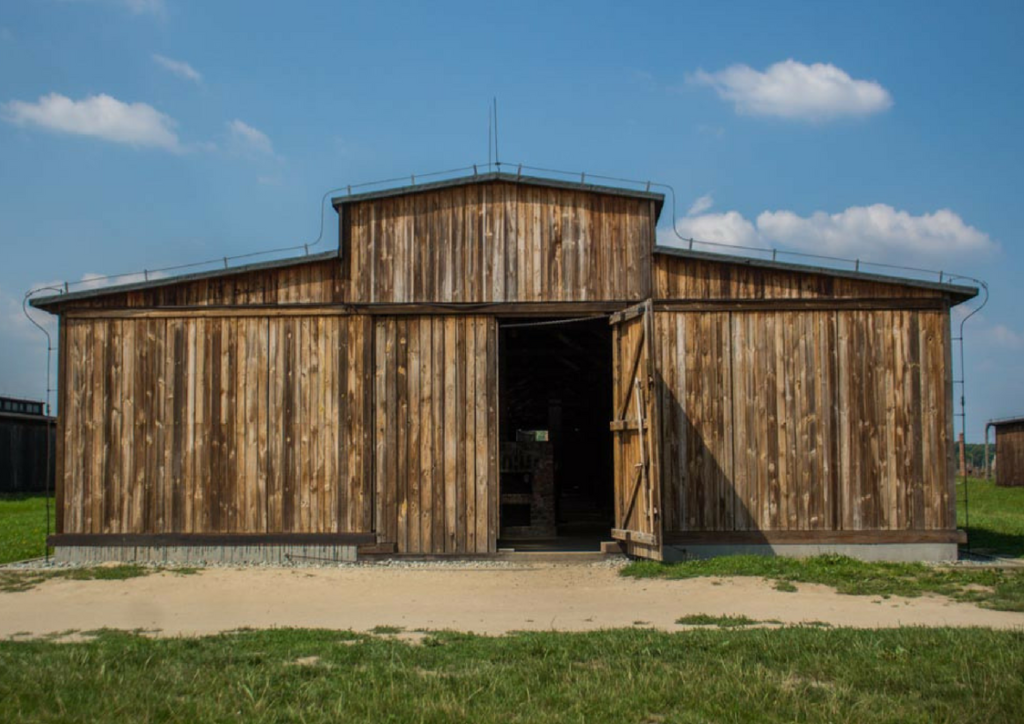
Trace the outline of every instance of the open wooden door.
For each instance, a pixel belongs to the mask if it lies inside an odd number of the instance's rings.
[[[647,301],[612,315],[610,322],[613,327],[613,418],[609,426],[613,433],[614,465],[615,525],[611,536],[622,542],[628,554],[658,560],[662,559],[662,538],[660,508],[659,444],[653,347],[653,307],[651,301]]]

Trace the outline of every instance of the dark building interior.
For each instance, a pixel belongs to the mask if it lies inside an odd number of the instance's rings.
[[[542,548],[546,547],[596,549],[600,541],[608,539],[614,518],[611,434],[609,430],[612,402],[611,329],[605,317],[559,323],[548,320],[510,320],[500,326],[500,399],[501,477],[500,536],[503,546]]]

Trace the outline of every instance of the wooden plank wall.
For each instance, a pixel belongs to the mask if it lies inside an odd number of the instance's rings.
[[[951,423],[948,312],[910,310],[681,313],[656,313],[662,413],[662,457],[666,531],[714,531],[949,530],[955,528]]]
[[[375,477],[377,529],[383,540],[396,543],[399,553],[479,553],[495,551],[498,526],[497,472],[497,367],[496,326],[493,317],[481,316],[376,317],[374,368],[376,447]]]
[[[363,381],[369,369],[371,323],[367,317],[180,317],[117,319],[64,319],[67,368],[63,373],[63,533],[189,533],[368,532],[371,525],[371,412]]]
[[[942,297],[942,292],[931,289],[914,287],[896,283],[884,283],[871,280],[847,278],[824,274],[757,267],[738,262],[733,263],[678,257],[660,253],[654,255],[654,298],[659,299],[692,300],[707,300],[866,298],[901,298]]]
[[[1020,424],[1007,424],[996,427],[996,484],[1002,486],[1024,486],[1024,423]]]
[[[483,183],[354,203],[344,208],[342,237],[343,297],[353,303],[470,302],[637,300],[648,297],[655,222],[654,201],[581,191],[504,183]]]
[[[124,308],[140,309],[158,307],[312,304],[332,304],[342,302],[340,268],[337,259],[333,257],[322,260],[297,259],[295,264],[282,267],[238,273],[227,271],[223,276],[185,281],[152,288],[125,292],[113,292],[103,296],[71,303],[76,308],[111,309]]]

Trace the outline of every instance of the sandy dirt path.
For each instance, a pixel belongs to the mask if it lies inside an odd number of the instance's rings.
[[[495,635],[515,630],[580,630],[647,625],[666,630],[679,630],[676,619],[689,613],[744,615],[759,621],[776,620],[786,623],[819,622],[851,627],[946,626],[1024,627],[1024,613],[992,611],[934,596],[911,599],[840,595],[824,585],[801,584],[797,593],[776,592],[770,583],[754,578],[666,580],[638,580],[620,577],[614,567],[581,565],[533,565],[527,568],[389,568],[381,567],[322,569],[208,569],[187,577],[165,572],[123,581],[50,581],[23,593],[0,593],[0,638],[109,627],[128,630],[140,629],[167,636],[208,634],[237,628],[306,627],[365,631],[381,624],[415,629],[451,629]]]

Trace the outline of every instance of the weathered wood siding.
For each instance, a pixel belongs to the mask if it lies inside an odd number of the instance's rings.
[[[178,282],[153,288],[111,293],[100,297],[74,302],[74,308],[94,308],[99,309],[204,306],[276,305],[299,304],[334,304],[342,301],[341,292],[340,267],[334,255],[327,259],[311,260],[298,259],[295,264],[282,267],[237,273],[226,270],[223,276]]]
[[[370,369],[371,321],[365,317],[216,318],[183,316],[178,318],[64,319],[62,389],[62,533],[188,533],[369,532],[371,524],[371,411],[364,384]]]
[[[383,317],[376,319],[374,367],[375,478],[377,530],[385,541],[396,543],[399,553],[478,553],[495,551],[498,526],[497,413],[497,369],[496,326],[493,317],[479,316]]]
[[[942,292],[932,289],[817,273],[768,268],[748,265],[739,260],[734,263],[679,257],[660,253],[654,255],[654,295],[656,299],[700,300],[732,299],[736,300],[771,299],[917,298],[928,297],[942,297]]]
[[[664,312],[656,314],[662,414],[662,457],[666,531],[950,530],[955,528],[952,450],[948,312],[911,310],[686,313]]]
[[[996,427],[996,484],[1002,486],[1024,486],[1024,423],[1000,425]]]
[[[649,296],[655,221],[654,201],[564,189],[502,183],[484,183],[356,202],[344,207],[342,221],[343,298],[354,303],[461,302],[639,300]]]

